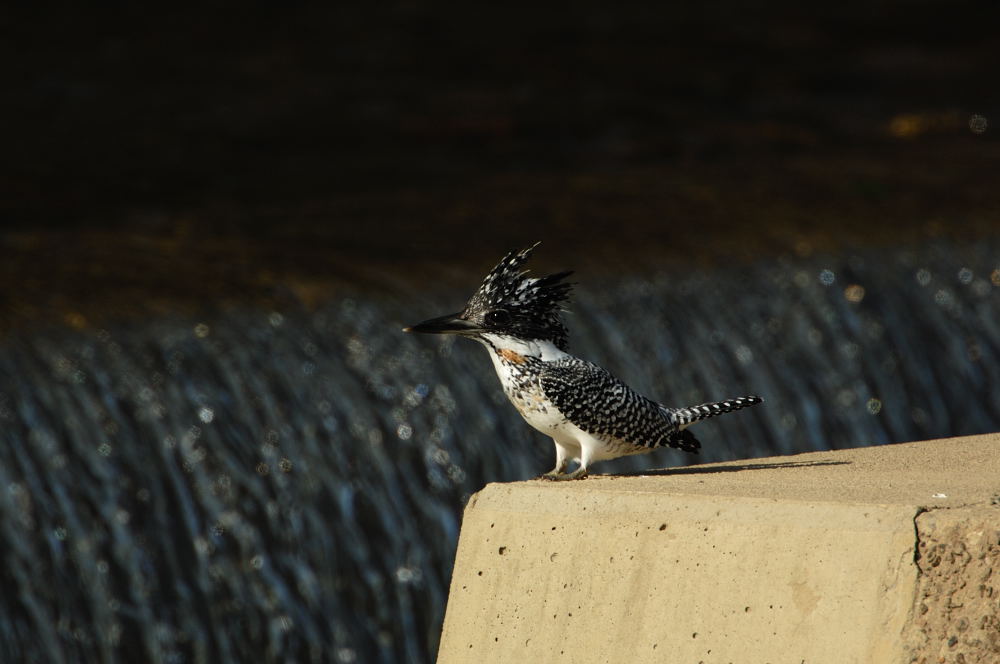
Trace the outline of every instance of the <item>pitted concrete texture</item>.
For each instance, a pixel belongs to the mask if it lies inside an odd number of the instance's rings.
[[[1000,491],[1000,435],[981,436],[671,469],[641,476],[597,477],[570,483],[527,482],[489,485],[471,499],[465,513],[438,662],[606,662],[775,663],[990,662],[1000,628],[995,557],[1000,545],[1000,507],[991,503]],[[983,601],[964,613],[955,603],[971,605],[973,595]]]
[[[917,563],[920,569],[916,610],[909,632],[912,661],[921,664],[952,662],[967,664],[1000,664],[1000,517],[1000,505],[989,508],[966,508],[950,510],[935,510],[920,515],[917,520],[919,536]]]

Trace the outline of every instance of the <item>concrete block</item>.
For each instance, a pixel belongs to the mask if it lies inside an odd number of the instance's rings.
[[[644,476],[596,477],[573,483],[526,482],[489,485],[471,499],[464,517],[438,662],[581,662],[800,663],[935,662],[941,645],[968,658],[990,646],[997,613],[992,557],[1000,547],[990,524],[1000,533],[1000,508],[989,504],[992,489],[1000,491],[1000,436],[982,437],[821,453],[665,470]],[[948,596],[977,593],[992,600],[949,624],[940,614],[957,611],[940,602],[941,586],[970,574],[979,575]],[[970,560],[945,579],[932,580],[931,556],[960,562],[959,541]],[[945,519],[943,508],[979,509],[975,515]],[[931,544],[921,544],[917,524],[923,524]]]

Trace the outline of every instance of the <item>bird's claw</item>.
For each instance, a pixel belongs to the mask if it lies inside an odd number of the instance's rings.
[[[584,468],[579,468],[571,473],[551,471],[541,475],[536,479],[551,481],[565,481],[583,479],[587,477],[589,472]]]

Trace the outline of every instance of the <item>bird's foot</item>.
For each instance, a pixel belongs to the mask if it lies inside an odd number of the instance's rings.
[[[571,473],[559,472],[554,470],[539,476],[538,479],[553,481],[564,481],[582,479],[586,478],[588,475],[587,469],[581,467]]]

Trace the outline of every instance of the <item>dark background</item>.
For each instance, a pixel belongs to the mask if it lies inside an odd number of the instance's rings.
[[[510,248],[544,239],[546,265],[617,271],[693,261],[731,261],[957,234],[973,237],[996,227],[997,131],[971,132],[973,115],[993,121],[998,104],[995,2],[716,3],[543,4],[485,8],[445,2],[251,4],[185,10],[174,4],[17,4],[0,10],[0,58],[5,62],[0,203],[3,261],[0,295],[5,322],[69,317],[78,324],[112,310],[118,315],[282,298],[321,302],[346,285],[400,289],[404,284],[463,283]]]
[[[0,661],[293,662],[427,662],[436,652],[463,505],[486,482],[525,480],[551,467],[552,447],[509,407],[480,348],[400,333],[402,325],[456,310],[503,253],[543,241],[529,265],[535,274],[575,269],[571,348],[671,406],[758,393],[766,403],[700,426],[704,462],[997,431],[1000,426],[1000,258],[998,3],[941,1],[721,2],[472,6],[463,2],[269,3],[184,7],[175,3],[6,3],[0,10],[0,222]],[[641,472],[699,461],[672,451],[601,464],[596,473]]]

